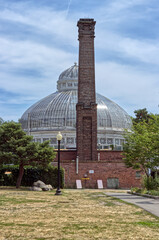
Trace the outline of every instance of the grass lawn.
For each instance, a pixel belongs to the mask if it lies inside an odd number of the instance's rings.
[[[103,240],[108,239],[117,240],[115,239],[128,240],[130,239],[135,240],[149,240],[159,240],[159,218],[152,216],[145,211],[132,205],[125,203],[121,201],[105,195],[106,190],[62,190],[63,195],[59,196],[54,195],[55,191],[47,192],[35,192],[27,191],[26,189],[16,190],[12,188],[8,189],[0,188],[0,240],[12,240],[16,239],[23,240],[27,239],[30,240],[59,239],[63,240],[68,239],[81,240],[98,239]]]

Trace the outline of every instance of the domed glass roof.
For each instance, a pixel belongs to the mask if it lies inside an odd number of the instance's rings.
[[[77,90],[78,88],[78,68],[77,63],[74,63],[74,66],[72,66],[68,69],[64,71],[61,73],[57,82],[57,87],[58,91],[64,91],[73,90]]]
[[[76,109],[78,89],[78,67],[76,63],[75,65],[71,67],[62,73],[59,77],[57,84],[58,91],[49,95],[36,103],[29,108],[22,116],[20,120],[23,129],[28,129],[28,122],[32,130],[53,130],[58,128],[63,129],[76,129]],[[105,97],[97,93],[96,95],[97,109],[97,118],[98,130],[106,129],[110,129],[114,130],[121,131],[125,128],[131,128],[131,120],[128,114],[118,105],[112,101]]]
[[[76,62],[75,61],[74,66],[72,66],[68,69],[67,69],[61,73],[59,77],[59,81],[71,80],[75,79],[75,81],[77,81],[78,75],[78,67]]]

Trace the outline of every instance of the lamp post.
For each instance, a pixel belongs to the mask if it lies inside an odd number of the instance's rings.
[[[61,195],[60,184],[60,142],[62,139],[62,135],[59,131],[56,137],[58,142],[58,184],[57,189],[55,195]]]

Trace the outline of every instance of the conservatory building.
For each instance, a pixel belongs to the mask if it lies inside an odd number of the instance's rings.
[[[33,136],[35,142],[43,142],[50,139],[50,145],[56,149],[57,147],[57,143],[56,136],[59,130],[63,136],[61,143],[61,148],[66,149],[76,149],[76,109],[78,89],[78,67],[76,63],[66,70],[61,73],[57,82],[57,91],[42,99],[34,104],[28,109],[25,111],[20,120],[22,127],[28,134]],[[96,93],[97,111],[97,137],[98,141],[97,148],[100,149],[111,149],[112,147],[118,150],[122,150],[122,145],[124,141],[123,132],[124,134],[124,129],[130,129],[132,124],[130,116],[118,105],[114,102],[102,95]]]

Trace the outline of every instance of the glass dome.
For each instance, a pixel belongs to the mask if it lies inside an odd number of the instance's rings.
[[[22,124],[23,129],[27,129],[29,118],[32,129],[40,130],[45,129],[43,130],[54,128],[76,128],[76,111],[77,95],[77,91],[72,90],[70,91],[60,92],[56,92],[48,96],[36,103],[27,110],[23,115],[20,120]],[[107,98],[99,94],[96,94],[97,110],[97,120],[98,128],[105,128],[122,129],[131,127],[131,120],[128,114],[120,107],[115,103]]]
[[[67,131],[72,131],[75,137],[76,131],[76,105],[78,97],[78,67],[76,63],[68,69],[61,73],[57,82],[57,86],[58,92],[53,93],[34,104],[27,110],[25,111],[20,120],[23,129],[29,132],[34,135],[34,132],[38,132],[61,131],[65,131],[67,136]],[[120,139],[122,136],[123,130],[131,128],[131,119],[129,115],[118,105],[114,102],[103,96],[97,93],[96,95],[97,109],[97,124],[98,134],[105,134],[110,137],[120,135]]]

